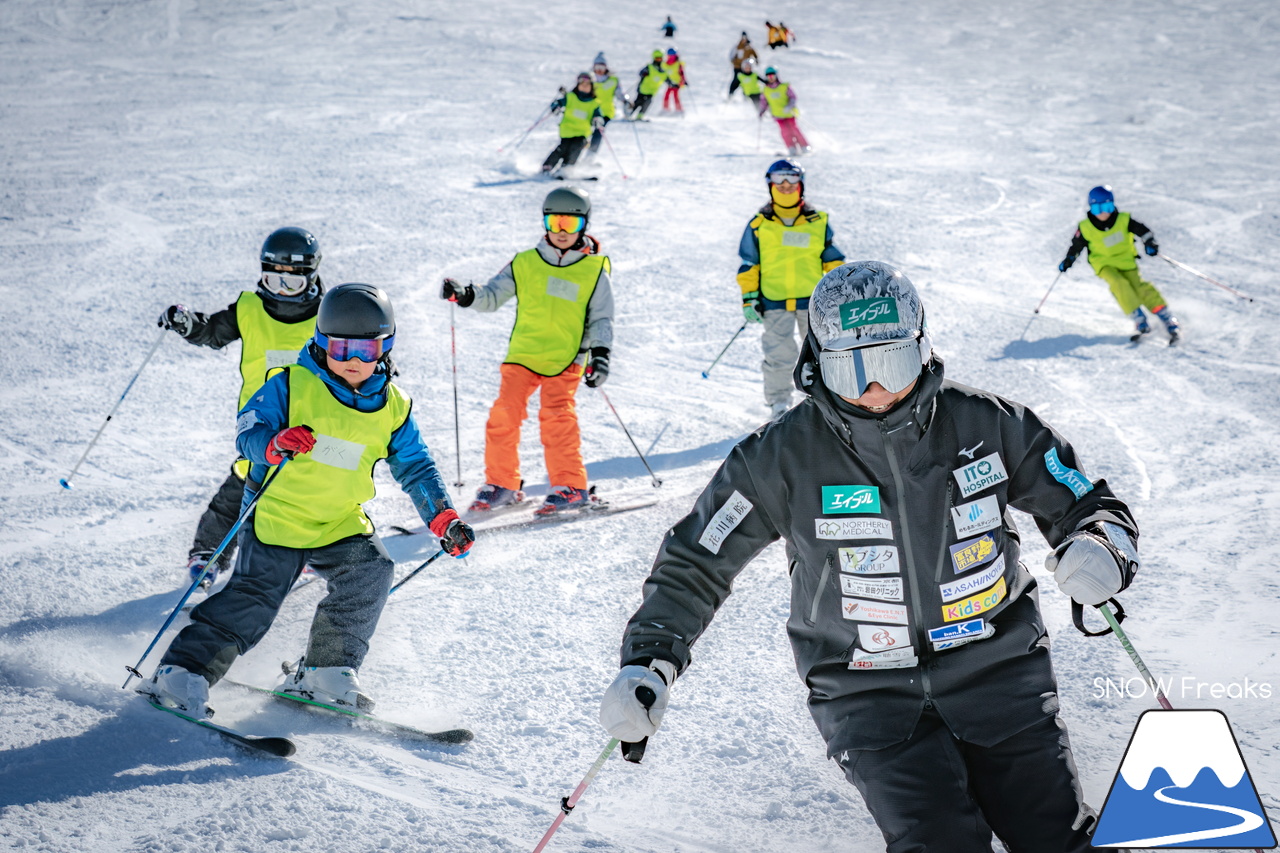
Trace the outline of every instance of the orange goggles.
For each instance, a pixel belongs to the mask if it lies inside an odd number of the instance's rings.
[[[578,215],[564,214],[545,214],[544,219],[545,228],[548,232],[557,233],[579,233],[584,230],[586,223],[586,217]]]

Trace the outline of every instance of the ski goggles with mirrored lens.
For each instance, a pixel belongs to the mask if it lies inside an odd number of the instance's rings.
[[[361,339],[327,336],[317,331],[315,336],[316,343],[334,360],[345,362],[354,359],[367,363],[377,362],[384,354],[391,351],[396,336],[392,335],[384,339]]]
[[[802,177],[798,172],[790,171],[778,171],[769,173],[768,177],[770,182],[774,184],[780,184],[787,182],[797,184],[802,181]]]
[[[915,338],[841,351],[821,351],[819,356],[822,378],[827,388],[842,397],[853,399],[860,398],[872,382],[878,383],[887,391],[895,394],[907,388],[921,374],[920,345]]]
[[[1090,212],[1096,216],[1102,213],[1113,213],[1116,209],[1113,201],[1108,201],[1104,202],[1090,204]]]
[[[584,230],[586,223],[586,217],[578,215],[564,214],[545,214],[544,219],[545,228],[548,232],[557,233],[579,233]]]
[[[263,271],[261,280],[262,286],[271,293],[281,296],[295,296],[301,294],[312,284],[312,273],[293,273],[273,271]]]

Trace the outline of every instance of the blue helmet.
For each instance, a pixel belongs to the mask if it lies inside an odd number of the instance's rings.
[[[1114,196],[1109,185],[1100,185],[1091,189],[1088,194],[1088,201],[1091,212],[1096,215],[1105,212],[1109,213],[1115,211]]]
[[[804,177],[804,170],[802,165],[792,160],[780,159],[769,166],[766,172],[766,182],[775,183],[774,176],[778,174],[779,178],[790,177],[793,181],[803,183]]]

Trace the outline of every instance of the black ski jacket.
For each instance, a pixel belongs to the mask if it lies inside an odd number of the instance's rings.
[[[787,626],[797,669],[809,690],[809,707],[832,756],[849,749],[878,749],[908,738],[924,708],[935,707],[957,738],[983,746],[993,745],[1056,712],[1057,696],[1035,579],[1019,561],[1019,535],[1007,507],[1030,513],[1051,546],[1094,521],[1110,521],[1137,535],[1135,521],[1103,480],[1086,480],[1070,444],[1028,409],[993,394],[944,380],[941,360],[931,359],[912,395],[887,414],[875,418],[835,398],[814,375],[816,358],[807,340],[796,369],[796,383],[809,399],[737,444],[686,517],[668,531],[643,590],[644,600],[627,625],[621,651],[622,665],[664,658],[683,670],[691,660],[690,650],[730,593],[735,576],[767,545],[784,537],[790,574],[791,608]]]

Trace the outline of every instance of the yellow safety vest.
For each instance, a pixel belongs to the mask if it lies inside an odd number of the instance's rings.
[[[594,83],[596,93],[602,115],[611,121],[616,115],[615,95],[619,82],[616,76],[610,75],[603,81],[598,81]]]
[[[659,91],[666,77],[665,73],[660,63],[651,63],[648,66],[648,74],[640,80],[638,89],[640,94],[653,95]]]
[[[683,76],[682,71],[684,66],[682,60],[678,60],[674,63],[665,65],[666,73],[667,78],[671,85],[679,87],[683,82]]]
[[[765,298],[774,301],[808,298],[823,274],[821,255],[824,250],[828,219],[827,213],[820,212],[807,217],[800,215],[793,226],[787,226],[779,219],[757,214],[755,227],[760,255],[760,291]]]
[[[1137,252],[1129,228],[1131,215],[1126,212],[1116,212],[1113,226],[1104,231],[1099,229],[1087,218],[1079,223],[1079,231],[1088,244],[1088,260],[1095,273],[1099,273],[1103,267],[1111,267],[1121,270],[1137,269]]]
[[[386,458],[392,434],[408,419],[412,400],[394,384],[387,383],[387,404],[375,412],[361,412],[340,402],[320,378],[303,367],[288,368],[288,426],[307,425],[315,432],[317,443],[312,451],[295,457],[270,481],[255,510],[254,531],[258,539],[267,544],[299,549],[319,548],[354,535],[373,534],[374,528],[361,505],[376,495],[372,474],[376,461]]]
[[[516,284],[517,316],[511,335],[505,363],[517,364],[543,376],[558,376],[577,358],[583,338],[588,305],[602,273],[611,267],[606,255],[589,255],[566,267],[559,267],[547,263],[535,248],[518,254],[512,261],[512,272]]]
[[[771,115],[776,118],[788,118],[798,116],[799,110],[788,106],[789,83],[781,83],[775,87],[763,86],[763,94],[768,104]]]
[[[241,337],[240,371],[242,379],[238,408],[243,408],[249,399],[265,382],[269,377],[284,366],[296,363],[299,352],[314,335],[316,321],[314,316],[294,323],[288,323],[275,320],[267,313],[261,297],[255,292],[242,292],[236,303],[236,319]]]
[[[581,98],[574,90],[566,93],[565,98],[566,102],[559,127],[560,138],[587,137],[591,135],[592,129],[591,119],[598,102],[594,96],[588,99]]]
[[[754,72],[748,74],[738,71],[737,76],[741,89],[745,95],[751,96],[760,94],[763,88],[759,78],[758,73]]]

